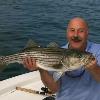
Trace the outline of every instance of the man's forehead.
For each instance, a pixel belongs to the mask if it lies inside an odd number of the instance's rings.
[[[67,29],[87,29],[85,27],[75,26],[76,27],[72,26]]]
[[[70,22],[72,22],[76,21],[85,23],[87,22],[83,19],[79,17],[77,17],[70,20]]]
[[[80,27],[84,28],[89,26],[87,25],[86,21],[81,18],[75,18],[73,19],[69,22],[68,27],[73,27],[73,28],[75,27],[80,28]]]

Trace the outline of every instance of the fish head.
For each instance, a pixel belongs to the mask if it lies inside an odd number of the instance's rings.
[[[69,53],[64,56],[62,60],[62,62],[63,66],[66,68],[66,71],[70,71],[78,69],[82,67],[83,67],[89,63],[94,59],[96,58],[90,53],[88,52],[72,51],[71,51],[69,55]]]
[[[81,61],[83,64],[85,66],[90,63],[91,63],[91,61],[95,60],[95,56],[93,54],[89,52],[85,52],[82,56]]]

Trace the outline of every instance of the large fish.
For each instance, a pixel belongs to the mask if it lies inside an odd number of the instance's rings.
[[[94,58],[94,57],[91,53],[87,52],[82,52],[75,50],[61,48],[59,47],[54,43],[49,44],[49,46],[47,47],[41,47],[37,45],[31,41],[29,41],[27,47],[23,50],[22,51],[22,52],[6,56],[0,56],[0,69],[3,69],[3,66],[5,66],[12,63],[18,63],[23,64],[23,59],[27,56],[29,56],[36,59],[37,66],[43,69],[50,71],[55,71],[62,72],[75,70],[81,67],[82,65],[83,67],[92,61],[91,60],[95,59]]]

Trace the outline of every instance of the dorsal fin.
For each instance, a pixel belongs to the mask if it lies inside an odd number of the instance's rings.
[[[38,44],[31,39],[30,38],[25,47],[25,48],[29,48],[40,47]]]
[[[59,48],[59,45],[55,42],[51,42],[46,46],[49,48]]]

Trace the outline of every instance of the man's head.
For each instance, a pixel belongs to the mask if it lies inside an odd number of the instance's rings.
[[[69,43],[69,47],[73,49],[83,50],[81,51],[85,50],[87,44],[88,34],[88,26],[85,20],[81,18],[77,17],[76,17],[71,20],[70,21],[68,25],[67,32],[67,38]]]

